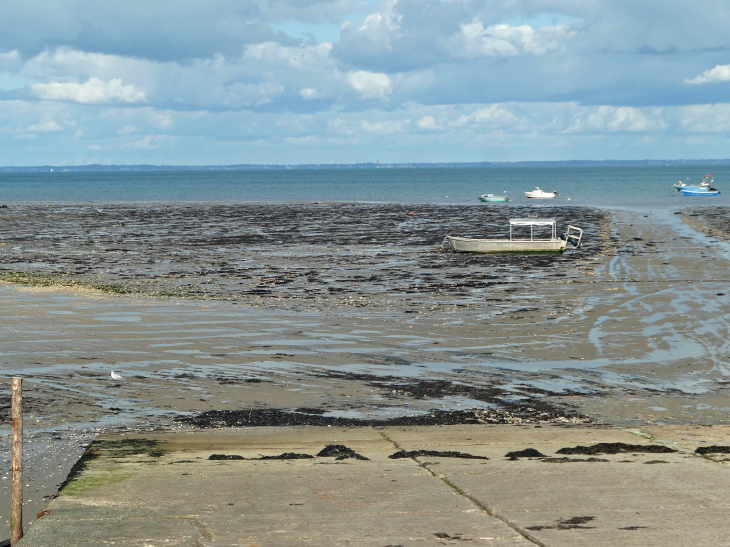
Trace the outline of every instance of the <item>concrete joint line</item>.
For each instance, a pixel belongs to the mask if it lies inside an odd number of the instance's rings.
[[[722,465],[722,463],[714,460],[705,454],[698,454],[690,449],[684,448],[675,443],[664,443],[656,439],[651,435],[643,432],[637,429],[629,429],[618,427],[616,429],[630,433],[651,441],[651,442],[662,446],[666,446],[675,450],[679,453],[690,455],[716,464]]]
[[[517,524],[511,521],[506,517],[498,513],[476,498],[468,494],[452,482],[445,476],[439,474],[430,468],[427,463],[422,463],[415,456],[412,459],[417,465],[425,470],[432,476],[440,480],[459,495],[467,499],[471,502],[479,509],[488,515],[503,522],[521,536],[532,543],[540,547],[550,547],[541,541]],[[401,446],[396,442],[385,434],[382,430],[378,430],[379,434],[387,441],[391,443],[396,449],[400,450]]]

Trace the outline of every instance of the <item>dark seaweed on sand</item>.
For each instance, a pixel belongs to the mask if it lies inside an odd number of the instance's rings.
[[[509,458],[511,460],[516,460],[520,458],[542,458],[547,457],[541,453],[537,450],[533,448],[528,448],[521,451],[512,451],[507,453],[505,457]]]
[[[315,457],[309,454],[299,453],[287,452],[279,455],[271,456],[262,456],[257,460],[288,460],[307,459],[311,459]]]
[[[636,445],[617,442],[615,443],[600,443],[590,446],[578,446],[571,448],[568,447],[559,449],[556,453],[561,454],[589,455],[608,454],[631,453],[675,453],[676,450],[660,445]]]
[[[402,450],[389,456],[390,459],[414,458],[423,456],[468,459],[479,459],[486,460],[490,458],[454,451],[445,451],[423,450],[408,451]]]
[[[583,525],[595,520],[596,517],[590,516],[581,516],[577,517],[573,517],[568,519],[561,519],[557,521],[555,525],[543,526],[531,526],[526,529],[538,531],[548,529],[564,530],[579,529],[585,529],[596,528],[591,526],[585,526]]]
[[[585,207],[533,206],[494,208],[475,206],[372,204],[203,203],[199,204],[104,204],[103,208],[86,204],[18,205],[1,214],[4,228],[1,280],[32,285],[80,283],[113,293],[134,293],[232,300],[326,298],[379,298],[383,295],[437,295],[442,298],[467,296],[476,291],[498,287],[540,271],[541,280],[561,280],[578,276],[574,267],[611,249],[606,212]],[[508,218],[538,214],[556,218],[562,229],[569,222],[585,229],[583,248],[555,256],[492,255],[488,256],[436,251],[446,234],[473,237],[507,237]]]
[[[175,418],[175,421],[201,428],[281,426],[339,426],[362,427],[403,425],[407,426],[422,425],[500,424],[538,422],[543,423],[566,416],[559,412],[538,412],[528,406],[520,415],[519,419],[516,423],[514,409],[502,410],[483,410],[479,409],[450,411],[434,410],[427,414],[404,416],[387,419],[364,419],[337,417],[295,412],[287,409],[261,409],[217,410],[207,411],[194,416],[183,416]]]
[[[331,444],[326,446],[316,455],[319,457],[333,457],[337,460],[342,460],[350,458],[361,460],[369,460],[369,459],[357,453],[353,450],[344,445],[338,444],[337,445]]]
[[[698,447],[695,451],[695,453],[704,455],[709,454],[730,454],[730,446],[724,446],[714,445],[712,446]]]

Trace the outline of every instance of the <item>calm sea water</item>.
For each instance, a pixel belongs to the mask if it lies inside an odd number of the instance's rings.
[[[504,206],[480,204],[477,195],[488,193],[509,195],[512,204],[539,203],[649,209],[667,209],[689,205],[730,205],[730,166],[689,165],[658,167],[532,167],[309,170],[104,172],[0,173],[0,202],[124,202],[231,201],[235,202],[266,201],[379,202],[408,203],[469,204],[484,206]],[[716,188],[726,192],[717,197],[684,197],[671,187],[679,180],[697,183],[708,173],[714,174]],[[523,193],[537,186],[547,191],[556,190],[561,194],[555,200],[538,202],[526,199]]]

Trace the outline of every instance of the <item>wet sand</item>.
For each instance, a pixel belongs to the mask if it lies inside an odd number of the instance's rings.
[[[518,423],[699,424],[728,423],[727,285],[730,257],[725,241],[693,229],[671,212],[602,211],[580,208],[537,208],[358,206],[301,204],[260,207],[185,206],[133,206],[123,205],[24,207],[2,210],[1,277],[11,283],[1,286],[0,360],[5,378],[21,374],[26,380],[26,426],[72,455],[83,442],[67,443],[70,435],[93,435],[96,431],[230,425],[262,425],[262,420],[343,420],[444,419],[445,414],[479,423]],[[506,227],[506,218],[528,214],[559,218],[587,229],[585,247],[556,256],[474,256],[436,250],[445,235],[489,235],[488,223]],[[56,482],[31,477],[51,494]],[[126,377],[117,384],[108,376],[112,369]],[[7,425],[7,396],[0,399]]]

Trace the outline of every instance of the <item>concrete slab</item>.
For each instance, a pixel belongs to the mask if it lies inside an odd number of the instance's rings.
[[[606,461],[554,463],[541,459],[508,460],[505,452],[532,447],[553,458],[560,447],[611,442],[652,445],[657,443],[634,433],[606,427],[445,426],[401,428],[261,428],[106,436],[93,444],[84,468],[49,506],[50,512],[35,523],[21,542],[20,547],[107,545],[142,547],[238,545],[244,546],[339,545],[365,546],[464,545],[527,546],[720,545],[730,531],[725,496],[730,486],[730,472],[725,466],[688,452],[665,454],[633,453],[593,456]],[[345,444],[370,460],[322,458],[287,460],[208,460],[212,453],[236,454],[248,458],[292,452],[315,454],[327,444]],[[391,460],[389,456],[400,449],[455,451],[487,456],[488,460],[428,456]],[[701,441],[692,431],[654,430],[651,436],[671,439]],[[583,461],[589,456],[569,456]]]
[[[496,443],[469,445],[469,452],[491,457],[487,464],[474,465],[474,461],[429,456],[417,458],[424,466],[480,503],[491,513],[499,516],[540,545],[580,546],[623,545],[661,546],[672,545],[717,545],[719,536],[730,531],[721,514],[729,508],[725,493],[730,486],[730,473],[722,466],[686,452],[663,454],[628,453],[590,456],[578,455],[562,456],[556,453],[559,448],[608,442],[642,445],[658,444],[641,435],[627,431],[589,426],[528,428],[511,429],[502,425],[470,433],[470,444],[494,439]],[[465,445],[445,434],[436,433],[420,438],[415,430],[401,431],[389,430],[386,434],[406,450],[465,450]],[[577,460],[587,460],[591,457],[606,461],[579,461],[552,464],[549,460],[522,458],[513,462],[505,457],[506,451],[534,448],[552,458],[566,457]],[[676,431],[654,427],[650,436],[677,438]],[[521,444],[509,446],[510,437]],[[681,431],[687,437],[691,428]],[[692,437],[699,445],[701,439]]]

